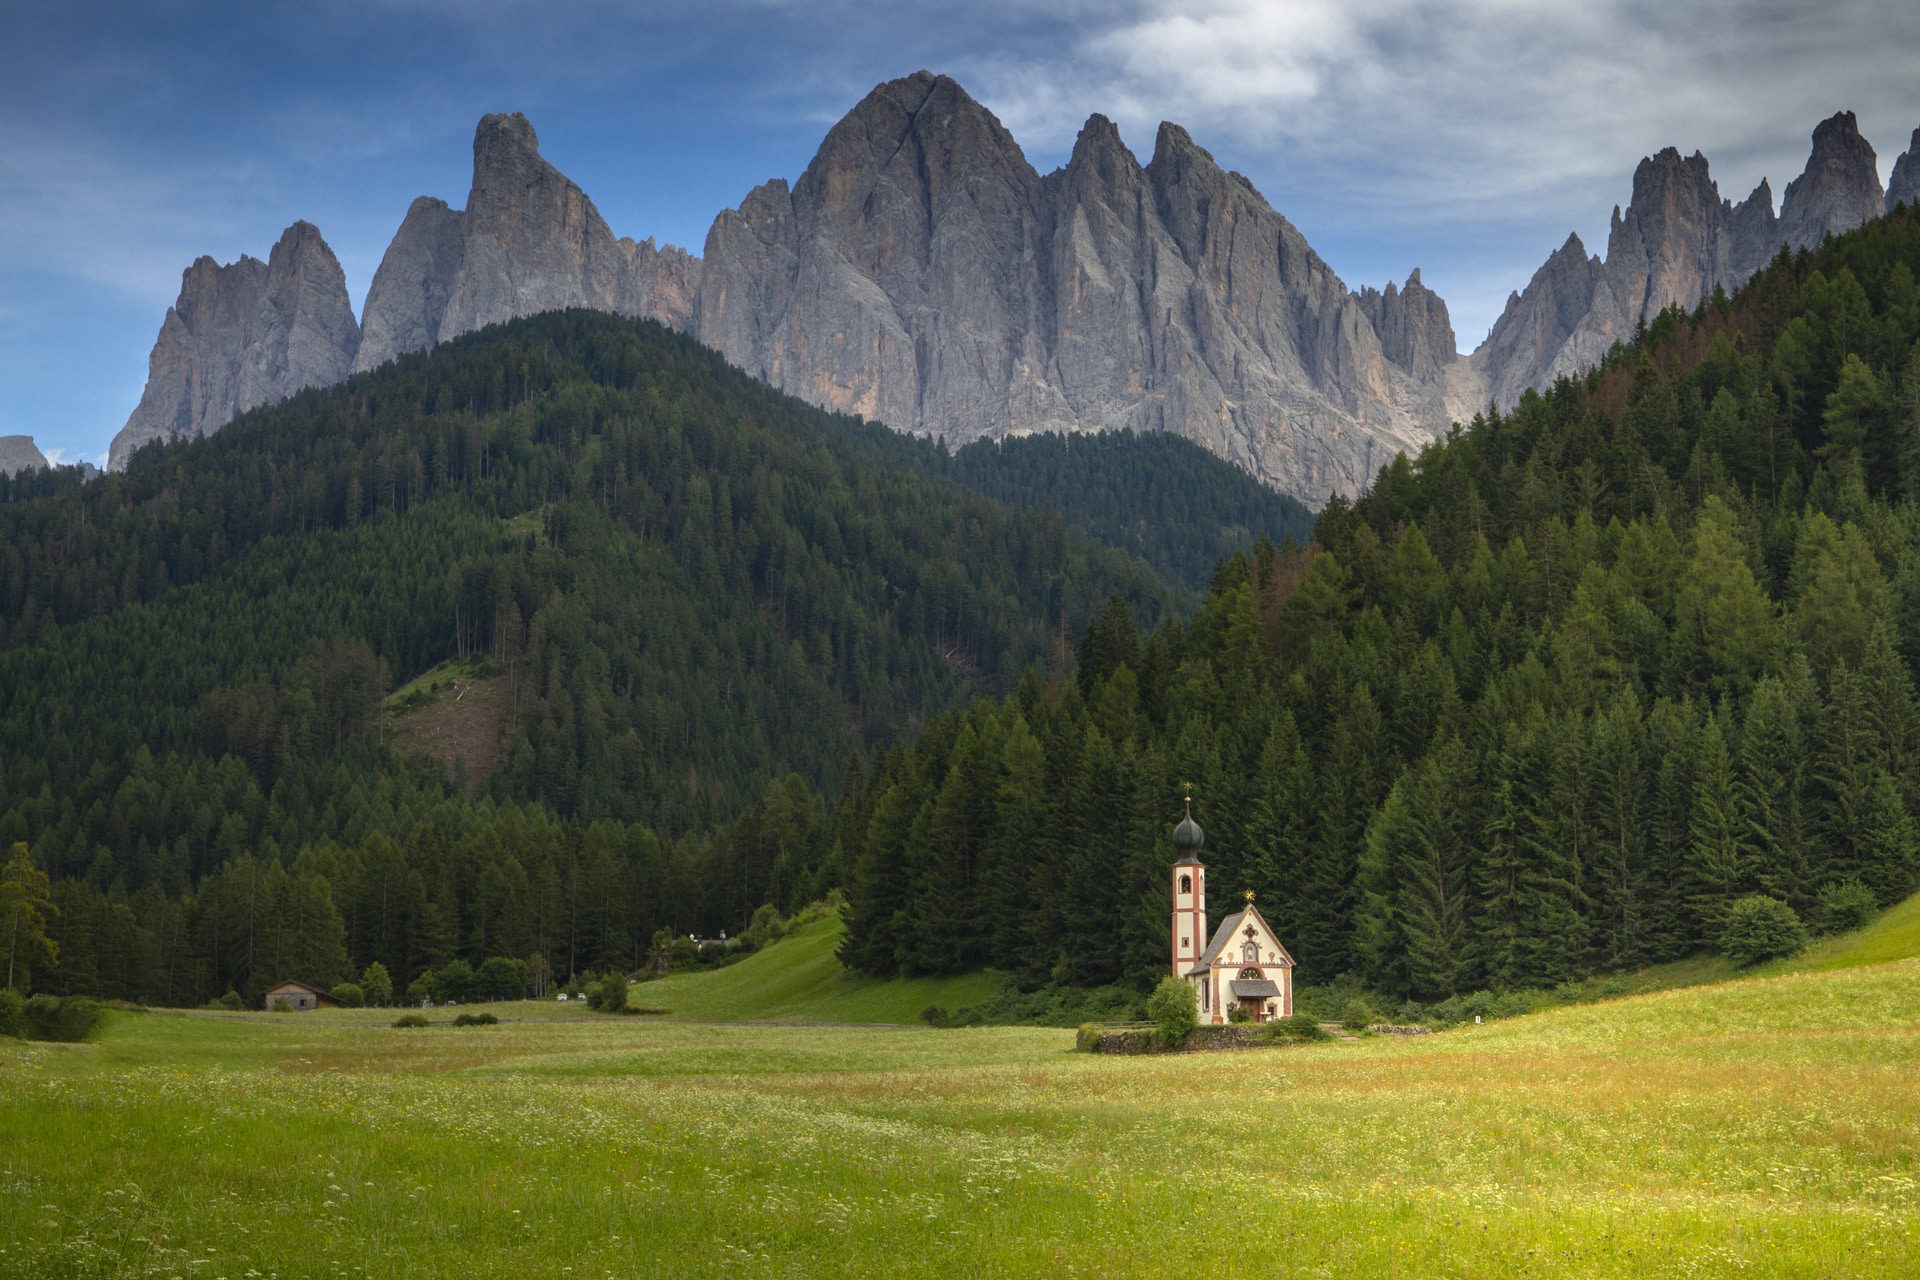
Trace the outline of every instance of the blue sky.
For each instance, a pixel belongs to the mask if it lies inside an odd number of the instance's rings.
[[[591,195],[617,233],[700,247],[712,215],[770,176],[797,177],[826,129],[875,83],[924,67],[954,75],[1003,119],[1042,172],[1062,162],[1087,113],[1109,114],[1143,159],[1161,118],[1183,124],[1224,163],[1247,174],[1353,287],[1403,279],[1414,266],[1449,303],[1463,350],[1476,345],[1512,290],[1574,229],[1597,252],[1639,157],[1668,144],[1706,151],[1723,194],[1741,198],[1765,174],[1777,197],[1804,162],[1812,125],[1835,110],[1854,109],[1887,174],[1920,119],[1920,5],[1869,0],[1853,3],[1436,0],[992,0],[988,2],[709,0],[707,4],[442,0],[76,4],[12,0],[0,42],[0,434],[30,434],[55,457],[98,460],[138,398],[150,346],[184,269],[197,255],[262,257],[291,220],[316,222],[341,259],[357,306],[409,201],[422,193],[464,202],[474,121],[487,110],[524,110],[539,129],[543,152]]]

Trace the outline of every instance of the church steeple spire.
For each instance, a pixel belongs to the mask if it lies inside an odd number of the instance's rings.
[[[1191,814],[1191,786],[1186,788],[1184,816],[1171,835],[1177,856],[1172,867],[1172,922],[1171,933],[1172,973],[1184,978],[1198,963],[1200,955],[1206,944],[1205,868],[1197,856],[1205,841],[1204,833]]]

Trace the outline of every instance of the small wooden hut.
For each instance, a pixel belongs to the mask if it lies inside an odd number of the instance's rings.
[[[339,1005],[326,992],[301,982],[290,980],[270,986],[264,994],[264,1008],[269,1011],[274,1010],[278,1001],[284,1000],[293,1011],[307,1011],[319,1008],[335,1008]]]

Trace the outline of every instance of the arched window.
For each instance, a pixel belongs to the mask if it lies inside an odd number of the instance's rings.
[[[1190,894],[1192,891],[1192,878],[1190,874],[1181,874],[1179,882],[1179,892],[1182,894]]]
[[[1237,977],[1241,980],[1245,980],[1255,981],[1263,979],[1263,973],[1259,968],[1250,966],[1242,969]]]
[[[1249,964],[1257,963],[1259,958],[1259,947],[1254,941],[1248,941],[1243,946],[1243,961]]]

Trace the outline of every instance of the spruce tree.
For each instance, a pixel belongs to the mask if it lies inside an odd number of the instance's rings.
[[[1687,871],[1689,891],[1687,897],[1697,942],[1704,944],[1719,936],[1727,904],[1744,893],[1750,882],[1753,868],[1748,839],[1749,823],[1719,716],[1706,717],[1697,749]]]
[[[1842,660],[1833,671],[1814,760],[1816,803],[1815,820],[1821,836],[1820,856],[1815,859],[1815,875],[1822,885],[1872,875],[1868,831],[1877,781],[1886,771],[1882,740],[1873,722],[1861,681]]]
[[[1591,917],[1597,961],[1608,968],[1623,968],[1643,961],[1647,946],[1648,881],[1646,799],[1651,780],[1645,766],[1645,747],[1640,703],[1631,689],[1622,685],[1592,719],[1585,758],[1592,830],[1589,878],[1593,907]]]
[[[1587,907],[1578,847],[1566,844],[1565,833],[1571,820],[1569,780],[1578,775],[1583,742],[1568,737],[1537,703],[1528,708],[1526,721],[1514,728],[1499,766],[1513,786],[1512,824],[1517,874],[1504,914],[1513,923],[1508,951],[1494,961],[1513,985],[1542,985],[1565,981],[1583,967],[1588,936]]]
[[[1472,781],[1465,749],[1457,739],[1448,737],[1409,772],[1408,813],[1404,833],[1396,832],[1388,848],[1396,860],[1396,914],[1406,950],[1405,965],[1408,988],[1422,997],[1452,995],[1469,971],[1470,849],[1475,833],[1467,803]]]
[[[1803,917],[1810,909],[1818,886],[1812,882],[1809,833],[1806,818],[1807,734],[1785,680],[1770,676],[1759,683],[1750,702],[1741,739],[1739,793],[1748,826],[1747,837],[1752,860],[1752,881],[1763,893],[1790,904]]]
[[[899,970],[896,955],[902,941],[896,927],[911,902],[906,854],[907,839],[921,802],[909,778],[896,776],[899,764],[896,757],[888,757],[877,770],[873,785],[877,795],[854,867],[848,894],[847,931],[838,953],[848,968],[876,976],[891,976]]]

